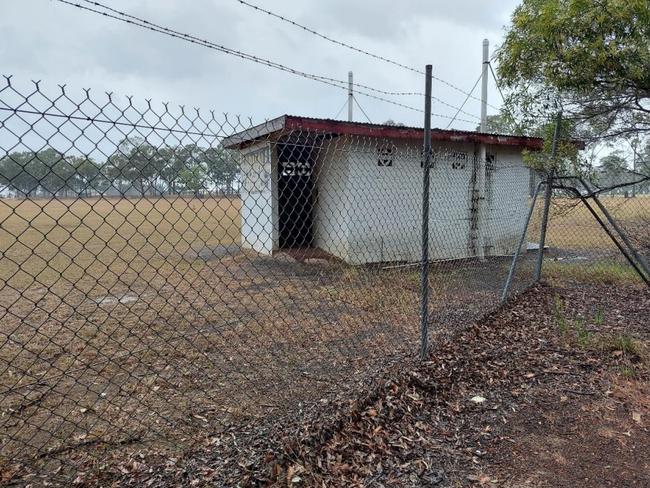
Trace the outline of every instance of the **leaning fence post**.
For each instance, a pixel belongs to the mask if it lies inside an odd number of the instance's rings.
[[[425,96],[424,139],[423,172],[422,213],[421,276],[421,335],[420,356],[422,360],[426,359],[428,347],[428,295],[429,291],[428,280],[429,244],[429,198],[430,176],[431,152],[431,117],[432,65],[426,65],[425,76]]]
[[[561,110],[557,115],[552,145],[551,160],[552,166],[547,176],[545,191],[545,198],[541,226],[540,239],[536,265],[534,280],[536,283],[541,279],[544,249],[548,222],[553,186],[553,180],[555,171],[558,143],[562,118]]]
[[[522,248],[524,245],[528,227],[534,210],[539,192],[544,181],[540,181],[537,186],[525,221],[517,248],[515,250],[507,278],[502,292],[501,303],[504,303],[507,297],[515,271],[517,262]]]

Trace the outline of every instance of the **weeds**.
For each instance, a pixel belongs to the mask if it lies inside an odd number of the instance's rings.
[[[592,345],[594,340],[595,334],[586,328],[584,320],[578,320],[573,323],[573,327],[576,333],[576,337],[579,345],[584,348],[588,348]]]
[[[603,324],[604,322],[604,313],[599,307],[596,312],[593,321],[594,324],[599,326]]]
[[[565,307],[564,300],[558,295],[554,295],[554,310],[553,312],[555,320],[561,335],[565,336],[568,331],[568,324],[565,315]]]
[[[619,372],[622,377],[626,379],[634,379],[636,376],[636,369],[632,366],[627,365],[623,365],[619,367]]]
[[[570,334],[580,348],[608,352],[617,353],[627,359],[634,361],[642,361],[644,356],[643,349],[640,343],[630,336],[622,334],[613,335],[607,334],[599,334],[591,330],[586,326],[587,322],[584,318],[572,319],[567,318],[566,313],[566,306],[564,300],[559,295],[555,295],[553,313],[560,334],[564,339]],[[599,308],[591,321],[594,325],[602,326],[604,322],[604,312]]]
[[[641,360],[643,356],[643,351],[640,343],[630,336],[620,334],[613,336],[601,336],[600,345],[601,350],[608,352],[619,352],[624,356],[636,360]]]

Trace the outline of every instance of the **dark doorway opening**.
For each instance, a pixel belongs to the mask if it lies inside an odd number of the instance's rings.
[[[279,248],[292,248],[311,247],[313,240],[313,219],[314,193],[313,170],[317,152],[313,143],[302,141],[278,143],[278,194],[279,216]]]

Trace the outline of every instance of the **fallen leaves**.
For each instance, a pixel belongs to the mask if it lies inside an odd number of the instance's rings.
[[[246,423],[229,426],[218,432],[206,432],[196,449],[174,458],[162,450],[148,450],[144,458],[123,452],[106,464],[105,471],[93,477],[82,469],[81,483],[91,485],[175,486],[180,484],[199,485],[211,480],[218,486],[273,486],[290,488],[302,486],[434,486],[460,481],[486,486],[500,483],[485,467],[499,442],[515,445],[519,441],[515,435],[503,435],[513,415],[523,413],[540,391],[553,395],[553,401],[566,407],[577,401],[590,401],[593,393],[608,399],[611,394],[605,385],[584,383],[584,376],[597,374],[606,361],[626,361],[624,356],[574,350],[562,343],[552,323],[553,290],[539,286],[485,320],[442,337],[433,344],[430,360],[422,363],[412,358],[400,358],[375,381],[347,396],[344,392],[332,397],[314,399],[315,406],[285,417],[257,417]],[[629,425],[641,425],[647,411],[640,407],[626,414]],[[192,416],[202,428],[212,419],[194,412]],[[628,436],[617,431],[611,435],[628,440]]]

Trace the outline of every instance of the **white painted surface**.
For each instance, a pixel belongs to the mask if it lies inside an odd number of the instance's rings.
[[[344,260],[348,259],[349,225],[350,208],[354,205],[354,196],[348,190],[348,172],[349,164],[347,151],[341,151],[339,147],[343,141],[335,140],[324,144],[318,155],[313,173],[316,196],[314,200],[314,241],[313,245]]]
[[[241,188],[241,211],[242,227],[241,231],[242,247],[252,249],[264,254],[271,254],[274,246],[275,227],[274,218],[274,208],[277,198],[273,198],[272,168],[271,147],[269,142],[264,142],[248,147],[242,151],[241,166],[242,183]]]
[[[419,144],[394,141],[393,166],[381,167],[377,165],[378,146],[387,142],[340,142],[347,149],[342,155],[326,160],[320,174],[317,214],[327,214],[328,219],[316,219],[316,245],[354,264],[397,261],[416,261],[420,259],[421,233],[421,191],[422,181],[421,152]],[[463,167],[445,156],[437,160],[431,172],[430,207],[430,256],[432,260],[474,257],[483,249],[485,256],[513,253],[527,212],[528,170],[522,163],[520,149],[490,148],[490,152],[496,155],[496,167],[483,178],[485,189],[481,194],[484,198],[479,214],[481,219],[476,244],[472,246],[470,233],[471,219],[472,174],[475,160],[479,171],[486,167],[474,158],[476,147],[471,144],[447,144],[433,149],[466,153],[469,157]],[[327,221],[327,232],[317,227]]]
[[[394,141],[393,166],[381,167],[377,165],[377,144],[366,144],[353,150],[348,157],[348,168],[347,191],[353,200],[353,204],[347,206],[349,222],[349,247],[347,261],[355,264],[396,261],[416,261],[420,259],[421,231],[422,181],[421,150],[419,144]],[[464,166],[452,168],[452,162],[444,159],[436,162],[431,172],[430,209],[430,259],[443,259],[464,257],[468,256],[470,194],[472,169],[471,164],[474,148],[470,145],[448,145],[447,148],[468,154],[468,160]]]
[[[530,170],[522,164],[521,152],[513,148],[491,148],[490,152],[497,154],[495,171],[488,172],[486,201],[487,207],[487,221],[484,227],[486,231],[486,255],[493,255],[514,254],[527,215],[529,202],[529,190]]]
[[[421,145],[413,141],[389,141],[341,137],[322,144],[313,174],[315,190],[313,224],[314,245],[352,264],[399,261],[418,261],[420,257],[421,235],[421,196],[422,186]],[[488,256],[513,253],[527,212],[529,171],[522,163],[521,152],[518,148],[488,147],[487,152],[497,156],[494,168],[486,170],[478,239],[472,243],[471,222],[472,195],[475,155],[479,148],[473,144],[449,143],[435,146],[434,150],[446,149],[468,154],[464,166],[448,158],[437,160],[431,172],[430,211],[430,256],[432,260],[474,257],[482,251]],[[264,143],[249,148],[243,153],[242,173],[245,177],[242,192],[242,244],[263,253],[271,253],[278,244],[277,205],[277,157],[273,146]],[[392,146],[393,166],[378,166],[378,156],[386,144]],[[485,166],[477,163],[478,169]]]

